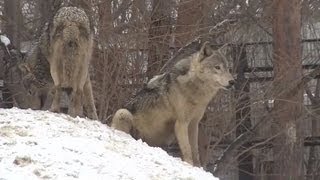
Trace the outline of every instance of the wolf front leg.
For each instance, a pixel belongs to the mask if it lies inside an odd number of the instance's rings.
[[[189,128],[189,132],[190,144],[192,152],[192,156],[195,167],[196,166],[200,167],[201,165],[199,155],[198,137],[199,133],[199,122],[201,119],[202,118],[198,119],[198,118],[190,122]]]
[[[40,108],[43,110],[49,110],[51,105],[53,101],[54,93],[54,88],[48,88],[46,92],[45,92],[41,95],[39,96],[42,98],[43,102],[43,106]]]
[[[94,100],[92,89],[92,85],[91,82],[90,77],[88,77],[84,85],[84,92],[83,90],[84,95],[83,100],[84,98],[84,106],[87,113],[88,117],[94,120],[98,120],[97,112],[96,109],[95,105]]]
[[[177,120],[175,123],[175,134],[178,141],[179,147],[182,154],[183,160],[191,164],[192,165],[194,164],[193,161],[191,149],[188,132],[189,123],[183,120]]]
[[[82,115],[82,103],[83,93],[83,89],[78,88],[78,89],[73,88],[70,101],[69,104],[68,110],[68,114],[73,117],[79,116]]]

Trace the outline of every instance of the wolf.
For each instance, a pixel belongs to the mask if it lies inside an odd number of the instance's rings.
[[[40,43],[42,41],[38,41],[34,43],[33,42],[32,46],[23,59],[23,61],[17,64],[18,67],[22,75],[22,79],[21,82],[24,90],[28,91],[28,94],[39,99],[40,101],[40,105],[39,109],[48,110],[51,104],[52,100],[52,96],[51,85],[53,83],[48,83],[51,79],[49,64],[43,52],[45,47],[44,42]]]
[[[228,89],[232,87],[235,82],[233,77],[229,71],[226,58],[219,50],[213,50],[207,41],[199,46],[197,51],[178,61],[170,70],[151,79],[132,99],[123,109],[119,109],[115,114],[112,121],[111,127],[129,133],[136,138],[140,138],[151,146],[161,146],[170,144],[176,139],[182,154],[183,160],[195,166],[200,166],[198,143],[198,125],[205,112],[207,105],[220,89]]]
[[[27,91],[23,88],[21,88],[22,84],[21,82],[23,75],[18,66],[23,60],[25,54],[16,49],[14,46],[9,46],[4,48],[4,47],[0,42],[1,49],[5,52],[3,58],[3,71],[4,86],[3,97],[4,102],[0,102],[0,107],[11,107],[12,105],[24,109],[30,108],[33,109],[40,109],[41,105],[41,98],[29,95]]]
[[[68,110],[68,114],[74,117],[82,113],[82,105],[84,94],[84,88],[88,88],[91,93],[89,96],[92,96],[92,90],[89,74],[89,65],[91,58],[93,46],[93,34],[90,28],[90,24],[89,19],[84,10],[76,7],[61,7],[53,18],[52,30],[49,35],[49,50],[48,61],[50,65],[50,73],[54,83],[53,94],[53,101],[50,110],[54,112],[59,112],[60,108],[60,99],[63,89],[71,89],[71,96]],[[92,114],[95,112],[89,112]]]
[[[87,15],[82,9],[75,7],[63,7],[58,10],[51,23],[47,24],[44,28],[42,33],[38,41],[28,55],[24,63],[22,63],[18,66],[23,73],[23,81],[24,88],[28,90],[32,95],[39,96],[46,95],[46,97],[51,103],[50,110],[54,112],[60,112],[60,101],[62,90],[65,90],[69,93],[71,93],[71,102],[69,105],[69,114],[72,116],[80,115],[82,111],[82,97],[84,106],[87,112],[88,117],[92,119],[98,119],[94,101],[91,82],[88,70],[91,57],[93,40],[93,36],[89,26],[89,21]]]

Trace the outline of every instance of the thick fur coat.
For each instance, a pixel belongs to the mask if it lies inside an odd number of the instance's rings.
[[[117,111],[113,117],[112,126],[117,129],[129,133],[153,146],[160,146],[170,144],[176,137],[184,160],[193,165],[200,166],[198,143],[198,125],[205,112],[207,105],[220,89],[226,89],[230,87],[234,84],[234,80],[231,74],[229,73],[225,56],[221,54],[219,50],[216,51],[212,50],[208,43],[204,43],[198,51],[178,61],[171,70],[163,74],[154,77],[148,83],[128,104],[125,108]]]
[[[50,110],[54,112],[60,112],[60,101],[62,90],[69,90],[71,93],[70,104],[69,102],[68,113],[72,116],[82,115],[83,103],[85,107],[88,115],[91,119],[98,119],[93,97],[92,87],[89,72],[89,66],[91,58],[93,45],[93,35],[89,26],[89,19],[86,14],[82,9],[75,7],[61,7],[54,17],[52,23],[43,32],[38,43],[28,58],[27,63],[21,65],[20,67],[25,73],[24,82],[25,88],[29,90],[30,92],[39,93],[46,90],[46,92],[52,100]]]

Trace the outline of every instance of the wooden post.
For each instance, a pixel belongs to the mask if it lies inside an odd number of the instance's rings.
[[[275,180],[299,180],[304,179],[303,158],[303,145],[302,130],[304,124],[301,119],[303,103],[303,90],[301,85],[291,87],[302,78],[301,39],[301,0],[273,0],[273,42],[274,57],[273,61],[274,67],[274,72],[273,91],[275,102],[273,110],[273,114],[275,121],[273,124],[274,133],[279,133],[279,136],[275,139],[274,144],[273,154],[275,165],[274,170]]]

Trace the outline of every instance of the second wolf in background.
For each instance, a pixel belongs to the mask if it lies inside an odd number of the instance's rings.
[[[148,82],[147,86],[142,89],[129,103],[125,108],[117,111],[112,120],[112,127],[125,132],[130,133],[137,138],[140,138],[152,146],[160,146],[170,144],[176,138],[178,142],[184,161],[196,166],[200,166],[198,143],[198,125],[203,116],[208,104],[220,89],[229,89],[234,83],[234,79],[228,70],[226,58],[219,50],[213,50],[208,43],[204,43],[198,51],[181,59],[166,73],[156,76]]]

